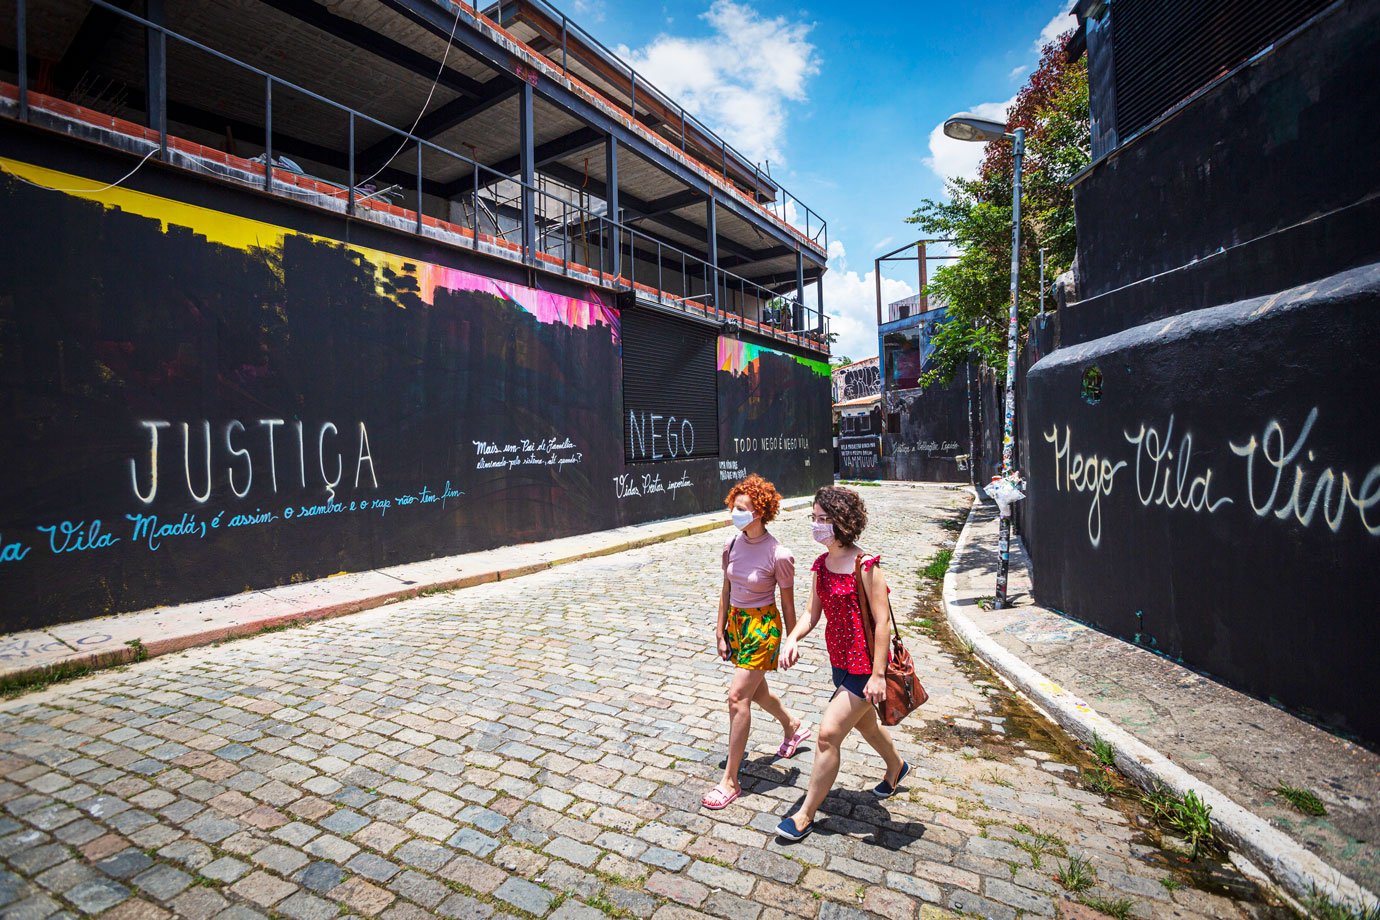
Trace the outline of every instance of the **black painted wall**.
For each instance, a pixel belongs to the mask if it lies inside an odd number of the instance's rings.
[[[1078,238],[1076,322],[1065,321],[1064,344],[1083,342],[1158,318],[1281,290],[1349,268],[1380,261],[1380,173],[1373,165],[1380,101],[1380,4],[1346,0],[1318,19],[1082,173],[1074,185]],[[1109,46],[1088,42],[1093,79],[1112,78],[1097,55],[1109,53]],[[1107,88],[1093,84],[1094,96]]]
[[[1380,341],[1380,266],[1369,266],[1279,294],[1195,312],[1054,352],[1032,368],[1027,381],[1030,491],[1024,526],[1034,551],[1036,599],[1254,693],[1312,713],[1328,723],[1371,740],[1380,739],[1380,708],[1367,690],[1380,657],[1380,635],[1372,626],[1370,574],[1380,570],[1380,419],[1373,354],[1345,343]],[[1081,395],[1083,374],[1094,365],[1105,375],[1101,401],[1091,405]]]
[[[1367,616],[1369,576],[1380,567],[1380,415],[1373,395],[1380,380],[1368,347],[1380,328],[1380,174],[1367,163],[1380,110],[1380,6],[1345,0],[1087,169],[1074,186],[1079,243],[1074,301],[1031,337],[1023,357],[1031,369],[1018,377],[1019,432],[1030,488],[1018,518],[1033,564],[1037,601],[1373,743],[1380,742],[1380,708],[1366,691],[1380,648]],[[1104,378],[1101,399],[1084,393],[1084,374],[1095,365]],[[1110,71],[1089,61],[1094,79]]]
[[[24,164],[41,163],[62,173],[26,176],[57,187],[92,187],[120,176],[130,165],[116,155],[16,131],[0,139],[0,233],[8,243],[0,290],[0,541],[0,632],[96,616],[720,508],[730,482],[760,471],[791,496],[830,482],[830,383],[825,365],[738,341],[721,340],[719,457],[624,465],[619,309],[602,293],[546,278],[546,294],[517,285],[525,270],[151,165],[105,202],[35,187],[12,174]]]
[[[957,458],[970,455],[969,390],[961,376],[950,384],[932,386],[926,389],[886,394],[888,410],[898,415],[899,431],[883,435],[883,461],[887,479],[905,481],[970,482],[965,460],[962,465]]]

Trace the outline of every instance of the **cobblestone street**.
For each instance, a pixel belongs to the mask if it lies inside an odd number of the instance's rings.
[[[716,778],[726,742],[725,692],[730,671],[712,652],[722,530],[363,613],[147,661],[34,692],[0,704],[0,913],[8,919],[78,914],[125,918],[282,916],[314,920],[346,913],[390,917],[699,917],[941,918],[952,912],[1008,920],[1021,916],[1098,916],[1074,898],[1131,917],[1265,916],[1274,911],[1251,884],[1221,865],[1193,872],[1158,848],[1124,803],[1085,789],[1072,753],[1015,726],[1010,698],[927,630],[910,628],[906,637],[932,701],[895,733],[913,772],[898,796],[880,803],[867,790],[881,778],[880,760],[853,735],[817,833],[799,845],[782,845],[770,831],[803,794],[813,750],[778,763],[779,726],[756,710],[743,798],[719,813],[698,805]],[[902,624],[917,617],[925,585],[916,569],[947,540],[970,499],[957,487],[862,488],[873,521],[862,543],[882,553]],[[814,722],[831,691],[821,627],[808,641],[801,667],[770,678],[788,705]],[[795,510],[771,528],[797,554],[797,598],[803,614],[814,550],[804,510]],[[1054,877],[1078,854],[1091,861],[1096,884],[1073,895]]]

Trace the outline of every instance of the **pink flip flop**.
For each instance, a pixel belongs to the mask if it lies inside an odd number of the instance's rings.
[[[783,741],[776,753],[776,757],[784,759],[789,759],[796,753],[798,748],[802,743],[810,738],[812,733],[809,727],[802,726],[791,738]]]
[[[711,810],[720,810],[725,808],[739,797],[742,789],[728,793],[717,786],[702,798],[702,806]]]

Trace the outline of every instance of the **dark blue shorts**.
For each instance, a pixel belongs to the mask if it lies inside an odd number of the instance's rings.
[[[871,674],[851,674],[844,669],[835,667],[831,669],[833,682],[836,688],[842,688],[860,699],[865,699],[864,690]]]

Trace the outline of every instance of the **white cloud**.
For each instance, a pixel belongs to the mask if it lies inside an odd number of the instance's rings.
[[[1036,55],[1040,54],[1046,44],[1051,42],[1066,31],[1077,27],[1077,20],[1066,3],[1061,8],[1042,29],[1039,36],[1034,43],[1033,49]]]
[[[605,0],[574,0],[571,10],[575,17],[579,18],[582,23],[587,24],[601,23],[606,16]]]
[[[956,140],[945,136],[942,123],[931,130],[929,138],[930,156],[924,158],[924,164],[942,178],[960,177],[965,178],[975,178],[986,147],[983,143]],[[972,106],[969,111],[981,117],[1002,123],[1006,122],[1008,110],[1015,100],[1014,96],[1002,102],[988,102]]]
[[[857,360],[877,355],[876,290],[875,272],[869,271],[862,274],[848,270],[844,243],[833,239],[828,246],[829,269],[824,276],[824,296],[826,313],[830,316],[830,330],[839,334],[839,339],[832,347],[833,353]],[[890,303],[916,293],[916,289],[906,282],[884,277],[882,281],[883,308]]]
[[[812,24],[764,16],[748,5],[729,0],[715,0],[703,17],[710,25],[712,34],[703,38],[684,38],[663,33],[642,49],[632,50],[622,46],[617,50],[640,74],[715,130],[751,159],[783,162],[782,143],[787,119],[787,104],[807,101],[806,83],[820,70],[815,48],[808,38]]]
[[[933,128],[929,136],[930,155],[924,159],[924,164],[942,178],[960,177],[975,178],[986,146],[980,143],[953,140],[943,135],[942,123]],[[1030,48],[1036,61],[1045,44],[1052,41],[1065,31],[1076,26],[1076,20],[1069,11],[1070,5],[1066,0],[1058,6],[1058,11],[1044,26]],[[971,107],[970,111],[980,116],[1005,123],[1008,109],[1015,101],[1015,95],[1005,101],[980,103]],[[1023,64],[1009,71],[1008,78],[1014,80],[1023,76],[1032,69],[1030,64]]]

